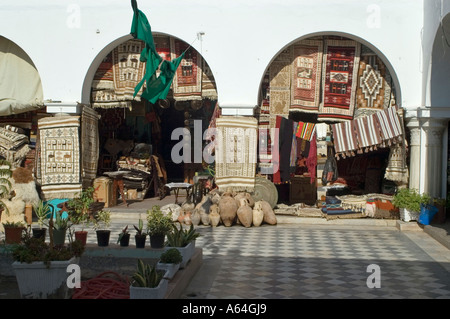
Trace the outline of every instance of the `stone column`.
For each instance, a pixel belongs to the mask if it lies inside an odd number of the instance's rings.
[[[446,172],[443,172],[442,158],[443,142],[443,135],[445,128],[444,121],[430,118],[423,120],[422,128],[425,134],[424,149],[425,169],[424,192],[433,197],[441,197],[442,189],[442,179]]]
[[[406,123],[408,128],[410,132],[410,144],[409,146],[410,152],[409,175],[410,173],[409,184],[409,188],[419,190],[420,188],[420,165],[421,155],[420,151],[421,137],[421,132],[420,123],[417,118],[409,118],[411,119],[406,119]]]

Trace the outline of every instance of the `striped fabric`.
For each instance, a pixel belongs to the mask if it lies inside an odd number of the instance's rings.
[[[315,125],[317,124],[299,121],[297,127],[296,132],[296,136],[302,139],[309,141],[311,141],[311,139],[315,130]]]
[[[401,141],[400,137],[403,133],[401,122],[397,112],[398,110],[397,105],[365,117],[361,117],[351,121],[343,122],[331,125],[333,135],[335,151],[337,157],[341,156],[344,158],[347,156],[354,156],[356,152],[360,153],[370,151],[379,147],[386,147]]]

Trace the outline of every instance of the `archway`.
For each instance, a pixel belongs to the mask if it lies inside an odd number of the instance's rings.
[[[203,163],[193,163],[195,157],[191,156],[191,162],[177,162],[172,159],[172,149],[180,140],[172,140],[172,131],[178,128],[186,128],[194,135],[194,127],[201,123],[201,134],[208,126],[217,103],[217,92],[213,75],[208,65],[199,52],[181,39],[165,34],[158,33],[153,35],[156,49],[162,58],[170,61],[185,51],[185,56],[177,70],[167,97],[152,103],[140,97],[141,91],[133,98],[134,89],[142,78],[145,71],[145,63],[140,61],[140,54],[144,46],[143,42],[127,36],[117,40],[102,51],[95,60],[86,77],[83,102],[93,107],[103,117],[99,124],[101,152],[99,163],[99,174],[123,168],[140,167],[143,171],[158,166],[159,179],[164,182],[192,182],[195,173],[205,169]],[[159,190],[151,187],[143,197],[157,194]],[[155,165],[149,165],[148,156],[152,161],[156,160]],[[133,183],[129,181],[127,189],[132,189]],[[86,97],[87,91],[89,82],[89,101]],[[138,180],[135,188],[140,189]]]
[[[356,140],[355,134],[366,137],[363,125],[353,135],[354,121],[361,118],[361,124],[367,118],[373,118],[379,113],[397,108],[397,101],[401,101],[398,80],[392,66],[386,58],[376,47],[364,40],[351,35],[333,32],[306,35],[290,43],[277,53],[268,66],[261,82],[258,115],[260,131],[264,136],[269,136],[273,145],[278,142],[279,160],[279,171],[268,175],[278,187],[281,201],[293,203],[302,202],[308,204],[313,204],[328,192],[330,184],[340,184],[345,187],[333,189],[336,193],[360,195],[370,193],[393,193],[398,185],[407,183],[407,177],[397,174],[391,175],[391,159],[393,149],[385,143],[369,145],[360,143],[356,146],[346,145],[345,152],[337,151],[333,141],[332,125],[341,124],[350,128],[343,142]],[[323,177],[326,163],[329,158],[337,158],[334,178]],[[401,148],[403,169],[407,169],[406,150],[404,140]],[[259,162],[260,167],[272,166],[270,154]],[[279,129],[279,139],[263,131],[268,129]],[[285,140],[292,140],[292,144],[286,145]],[[314,152],[309,152],[309,147],[314,148]],[[315,139],[311,132],[318,134]],[[402,128],[402,137],[406,136]]]

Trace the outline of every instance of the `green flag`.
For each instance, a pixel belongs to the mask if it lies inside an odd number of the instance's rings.
[[[132,6],[134,12],[130,34],[135,38],[144,41],[145,47],[141,53],[140,60],[146,63],[145,75],[135,88],[135,91],[133,97],[135,97],[145,82],[146,84],[146,88],[141,96],[154,104],[159,99],[164,99],[167,95],[177,68],[184,56],[184,53],[172,61],[166,61],[161,58],[156,50],[150,25],[144,13],[138,9],[136,0],[131,0]],[[160,67],[160,72],[159,76],[156,76],[156,72]]]

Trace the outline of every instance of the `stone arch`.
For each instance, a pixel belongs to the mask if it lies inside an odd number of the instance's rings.
[[[105,57],[115,48],[129,40],[134,38],[130,35],[125,35],[113,41],[106,46],[100,51],[92,62],[86,74],[83,85],[82,92],[82,104],[89,105],[91,100],[91,86],[96,72]],[[212,83],[209,83],[209,96],[208,94],[205,96],[215,98],[217,101],[217,89],[212,70],[209,67],[203,56],[195,48],[191,47],[188,43],[183,40],[171,35],[165,33],[153,32],[154,37],[167,37],[175,39],[198,54],[201,58],[202,63],[207,67],[207,72],[206,77]],[[203,79],[205,79],[205,75],[203,75]]]
[[[378,56],[384,64],[389,72],[392,79],[392,84],[395,89],[395,98],[397,105],[401,106],[401,89],[399,80],[394,68],[387,57],[374,45],[368,41],[363,38],[348,33],[331,31],[324,31],[320,32],[311,33],[307,34],[295,39],[286,45],[274,55],[272,59],[267,66],[261,78],[260,84],[260,88],[258,94],[258,106],[262,105],[261,104],[262,93],[262,89],[265,79],[265,77],[271,65],[282,52],[294,44],[299,41],[306,40],[319,37],[330,36],[340,37],[358,42],[368,48]]]

